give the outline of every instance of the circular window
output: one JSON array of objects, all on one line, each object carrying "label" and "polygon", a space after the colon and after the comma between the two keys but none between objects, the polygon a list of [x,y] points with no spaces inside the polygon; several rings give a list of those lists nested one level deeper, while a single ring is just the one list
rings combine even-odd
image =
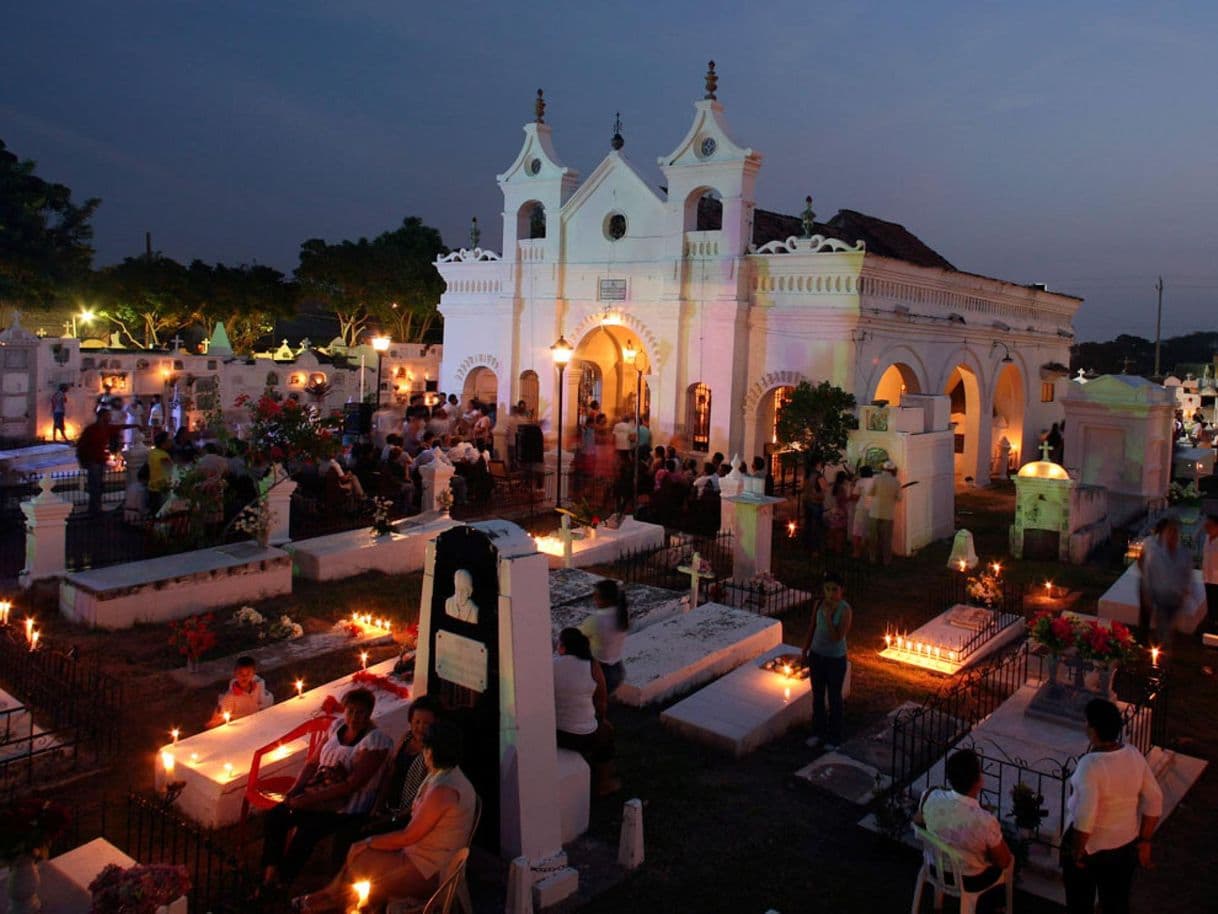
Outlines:
[{"label": "circular window", "polygon": [[528,174],[535,176],[539,174],[542,166],[541,160],[538,158],[534,158],[529,162],[528,169]]},{"label": "circular window", "polygon": [[613,213],[608,216],[606,220],[604,229],[606,237],[614,241],[619,240],[625,236],[627,229],[627,221],[625,215],[618,213]]},{"label": "circular window", "polygon": [[700,148],[702,157],[707,158],[712,157],[717,148],[717,141],[712,137],[707,137],[702,140]]}]

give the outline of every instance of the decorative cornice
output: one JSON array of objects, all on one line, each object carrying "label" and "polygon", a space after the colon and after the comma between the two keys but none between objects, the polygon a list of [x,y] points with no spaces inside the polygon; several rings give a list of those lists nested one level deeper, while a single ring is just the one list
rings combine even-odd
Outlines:
[{"label": "decorative cornice", "polygon": [[827,251],[836,252],[866,252],[864,240],[858,240],[853,247],[841,240],[817,234],[806,238],[791,236],[784,241],[771,241],[756,250],[756,254],[820,253]]},{"label": "decorative cornice", "polygon": [[463,385],[468,375],[475,369],[481,367],[486,367],[495,373],[497,379],[501,382],[505,380],[501,364],[497,357],[488,353],[478,353],[467,357],[458,365],[454,373],[454,380],[456,384]]},{"label": "decorative cornice", "polygon": [[777,388],[789,386],[793,387],[804,381],[808,380],[802,373],[795,371],[776,371],[768,373],[750,387],[743,400],[743,412],[746,417],[753,416],[762,398],[771,391]]},{"label": "decorative cornice", "polygon": [[502,256],[492,251],[476,247],[472,249],[463,248],[443,256],[437,259],[436,264],[449,263],[460,263],[494,261],[500,261]]}]

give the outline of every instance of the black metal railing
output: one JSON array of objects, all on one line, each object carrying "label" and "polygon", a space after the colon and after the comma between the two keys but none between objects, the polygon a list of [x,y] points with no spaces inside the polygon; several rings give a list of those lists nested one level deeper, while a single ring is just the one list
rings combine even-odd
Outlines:
[{"label": "black metal railing", "polygon": [[759,580],[739,582],[727,579],[714,582],[706,590],[709,599],[735,608],[748,610],[768,617],[782,615],[798,607],[811,604],[820,594],[788,587],[775,579]]},{"label": "black metal railing", "polygon": [[[956,604],[981,605],[978,599],[968,593],[969,575],[955,571],[949,571],[940,575],[927,589],[927,608],[931,615],[936,615]],[[992,600],[989,607],[1001,614],[1024,616],[1024,603],[1028,587],[1023,583],[1003,578],[1000,582],[999,594],[996,599]]]},{"label": "black metal railing", "polygon": [[688,565],[695,553],[710,564],[712,577],[707,582],[730,578],[732,569],[732,537],[729,531],[706,537],[684,533],[669,532],[666,545],[624,552],[616,562],[606,566],[606,574],[626,584],[641,584],[681,591],[689,590],[691,578],[688,572],[678,571],[679,567]]},{"label": "black metal railing", "polygon": [[995,611],[990,613],[990,620],[956,649],[957,661],[963,664],[968,662],[969,658],[981,648],[1007,629],[1014,627],[1024,628],[1025,621],[1022,615],[1001,611]]}]

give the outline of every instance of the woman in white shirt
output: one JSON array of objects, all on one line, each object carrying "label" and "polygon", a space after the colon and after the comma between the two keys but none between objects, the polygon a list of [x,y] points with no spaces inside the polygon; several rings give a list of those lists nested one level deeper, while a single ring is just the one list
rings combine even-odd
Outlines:
[{"label": "woman in white shirt", "polygon": [[851,497],[854,507],[851,519],[852,557],[857,559],[865,557],[868,551],[867,536],[869,516],[874,486],[874,472],[871,467],[866,465],[860,468],[859,475],[853,486]]},{"label": "woman in white shirt", "polygon": [[371,883],[369,910],[377,910],[392,898],[426,898],[436,890],[452,857],[471,842],[477,798],[473,786],[460,768],[462,735],[459,726],[446,721],[436,721],[427,729],[422,741],[422,756],[428,772],[415,798],[408,826],[403,830],[377,835],[352,845],[343,868],[327,886],[318,892],[293,899],[293,908],[298,911],[339,910],[345,908],[354,881],[367,880]]},{"label": "woman in white shirt", "polygon": [[612,696],[623,680],[625,671],[622,655],[626,636],[629,626],[629,612],[624,590],[617,582],[611,579],[602,579],[596,583],[594,595],[596,611],[580,629],[589,637],[593,658],[600,666],[605,682],[607,695]]},{"label": "woman in white shirt", "polygon": [[614,773],[613,729],[606,718],[608,694],[604,675],[599,664],[593,659],[588,638],[576,628],[565,628],[560,633],[553,671],[558,747],[581,753],[592,769],[594,790],[598,796],[615,792],[621,787]]},{"label": "woman in white shirt", "polygon": [[1072,914],[1093,913],[1097,894],[1104,914],[1128,914],[1134,867],[1150,867],[1151,839],[1162,811],[1162,792],[1146,760],[1138,750],[1121,742],[1123,723],[1119,709],[1110,701],[1096,698],[1086,705],[1087,734],[1091,748],[1078,762],[1070,781],[1071,787],[1061,859],[1068,911]]}]

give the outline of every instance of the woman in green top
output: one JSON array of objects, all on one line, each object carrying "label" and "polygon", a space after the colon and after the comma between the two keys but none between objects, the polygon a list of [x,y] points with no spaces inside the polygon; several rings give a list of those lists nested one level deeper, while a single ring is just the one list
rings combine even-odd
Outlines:
[{"label": "woman in green top", "polygon": [[[828,750],[836,749],[842,738],[843,686],[847,668],[847,637],[852,621],[852,608],[843,598],[844,586],[840,576],[831,572],[824,577],[824,596],[815,606],[811,627],[802,649],[802,656],[811,666],[813,697],[813,746],[823,743]],[[826,716],[826,698],[829,711]]]}]

